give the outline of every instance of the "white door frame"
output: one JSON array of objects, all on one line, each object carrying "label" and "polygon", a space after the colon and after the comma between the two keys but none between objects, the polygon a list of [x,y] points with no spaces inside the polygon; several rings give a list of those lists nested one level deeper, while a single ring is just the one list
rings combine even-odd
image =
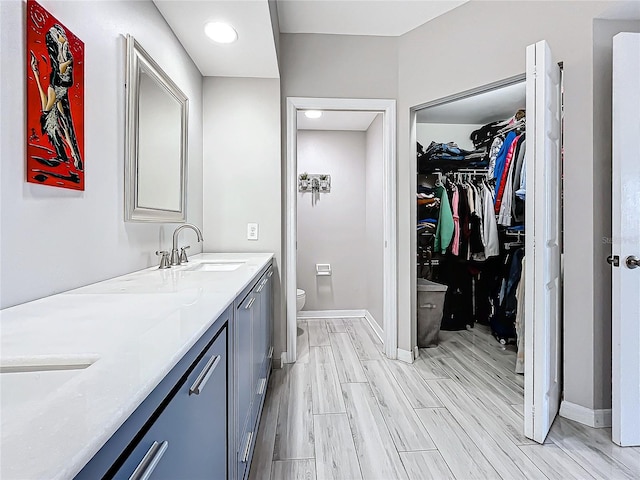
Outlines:
[{"label": "white door frame", "polygon": [[384,237],[383,276],[384,281],[383,310],[383,333],[384,351],[387,357],[393,359],[397,357],[397,224],[396,193],[397,188],[396,175],[396,101],[383,99],[351,99],[287,97],[286,112],[286,174],[285,265],[286,322],[287,350],[281,359],[286,363],[294,363],[297,358],[296,346],[297,334],[296,301],[296,270],[297,262],[296,253],[297,231],[297,110],[370,111],[383,113],[383,223]]}]

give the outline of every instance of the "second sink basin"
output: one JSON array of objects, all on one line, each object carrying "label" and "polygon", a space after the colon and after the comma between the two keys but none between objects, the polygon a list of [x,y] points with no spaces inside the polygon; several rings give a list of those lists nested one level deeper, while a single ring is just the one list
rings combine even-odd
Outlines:
[{"label": "second sink basin", "polygon": [[226,262],[219,261],[215,262],[200,262],[187,270],[194,271],[219,272],[225,272],[234,271],[246,263],[244,262]]},{"label": "second sink basin", "polygon": [[41,355],[29,357],[0,358],[0,405],[4,411],[10,411],[14,408],[31,401],[44,399],[51,395],[55,395],[56,390],[94,363],[99,359],[98,355],[92,354],[81,354],[77,355]]}]

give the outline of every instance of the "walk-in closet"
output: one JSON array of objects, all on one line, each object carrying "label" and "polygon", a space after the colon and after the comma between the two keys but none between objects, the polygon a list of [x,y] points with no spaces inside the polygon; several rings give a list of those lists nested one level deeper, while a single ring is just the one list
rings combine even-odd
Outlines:
[{"label": "walk-in closet", "polygon": [[472,388],[481,388],[501,403],[496,408],[523,410],[524,401],[524,326],[525,240],[526,236],[525,213],[527,184],[526,171],[526,84],[521,77],[506,85],[436,102],[416,111],[416,268],[418,343],[421,361],[436,368],[441,367],[445,358],[449,368]]}]

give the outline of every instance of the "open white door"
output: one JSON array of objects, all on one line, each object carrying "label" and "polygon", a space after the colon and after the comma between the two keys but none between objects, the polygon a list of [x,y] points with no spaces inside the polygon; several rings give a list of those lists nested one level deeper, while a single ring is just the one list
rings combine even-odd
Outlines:
[{"label": "open white door", "polygon": [[560,212],[560,68],[553,59],[548,45],[544,40],[527,48],[527,80],[526,121],[527,149],[526,185],[525,302],[525,435],[539,443],[543,443],[559,410],[560,399],[561,305],[561,283]]},{"label": "open white door", "polygon": [[640,257],[640,34],[622,33],[613,38],[613,150],[612,193],[612,255],[609,260],[613,264],[612,287],[612,437],[615,443],[623,446],[640,445],[640,269],[638,264]]}]

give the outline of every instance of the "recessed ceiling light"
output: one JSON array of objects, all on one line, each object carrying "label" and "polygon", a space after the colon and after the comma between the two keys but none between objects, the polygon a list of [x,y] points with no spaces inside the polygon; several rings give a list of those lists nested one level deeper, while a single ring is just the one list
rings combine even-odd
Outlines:
[{"label": "recessed ceiling light", "polygon": [[314,110],[308,110],[306,111],[305,112],[305,116],[310,119],[316,119],[321,117],[322,115],[322,111]]},{"label": "recessed ceiling light", "polygon": [[224,43],[222,44],[232,43],[238,39],[238,35],[235,29],[230,25],[226,23],[222,22],[210,22],[205,25],[205,34],[214,41],[218,43]]}]

